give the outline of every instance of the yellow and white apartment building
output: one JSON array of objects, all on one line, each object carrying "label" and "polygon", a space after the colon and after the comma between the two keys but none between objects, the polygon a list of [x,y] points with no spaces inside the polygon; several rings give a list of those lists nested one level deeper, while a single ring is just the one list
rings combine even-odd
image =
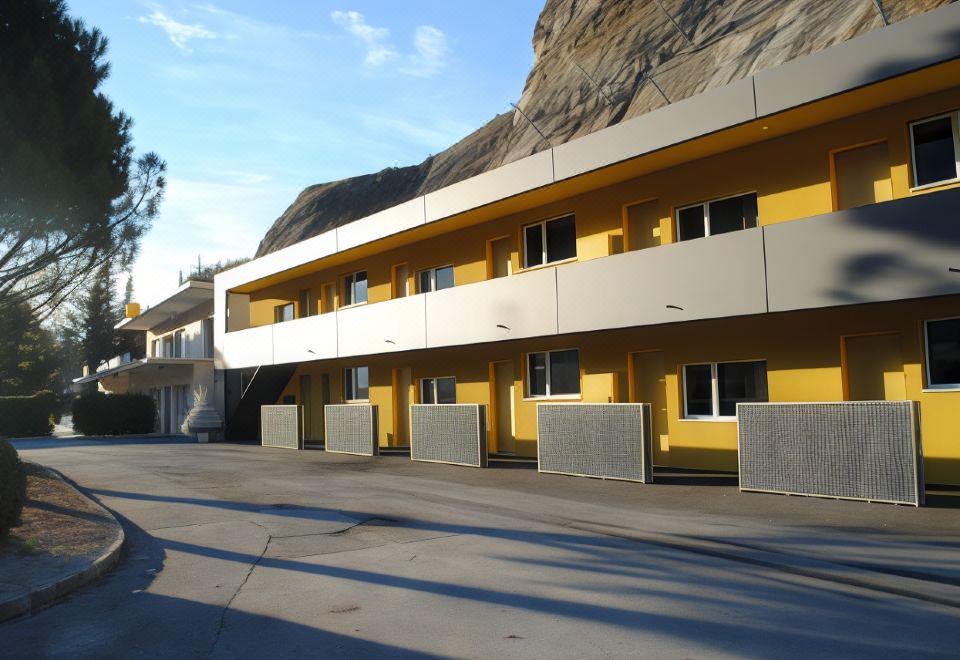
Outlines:
[{"label": "yellow and white apartment building", "polygon": [[398,205],[219,274],[215,280],[215,364],[226,371],[226,415],[238,435],[242,409],[269,402],[303,405],[306,441],[323,442],[325,404],[369,401],[379,409],[379,446],[408,446],[410,403],[477,403],[486,405],[489,453],[537,456],[537,403],[650,403],[654,465],[732,471],[737,469],[737,402],[918,401],[926,482],[960,485],[960,5],[951,5],[717,88]]}]

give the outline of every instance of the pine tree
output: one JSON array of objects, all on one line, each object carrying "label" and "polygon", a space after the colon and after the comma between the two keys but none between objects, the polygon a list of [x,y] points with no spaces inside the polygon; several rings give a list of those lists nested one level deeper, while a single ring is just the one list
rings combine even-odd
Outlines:
[{"label": "pine tree", "polygon": [[120,320],[114,294],[113,277],[109,264],[104,264],[98,270],[84,300],[83,331],[83,356],[92,373],[98,365],[117,354],[117,331],[113,328]]}]

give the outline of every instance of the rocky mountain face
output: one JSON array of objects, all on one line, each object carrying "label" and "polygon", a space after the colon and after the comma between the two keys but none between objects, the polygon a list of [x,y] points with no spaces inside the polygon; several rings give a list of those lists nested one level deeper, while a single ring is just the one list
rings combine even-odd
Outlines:
[{"label": "rocky mountain face", "polygon": [[419,164],[307,187],[269,229],[256,252],[260,256],[437,189],[715,87],[722,85],[948,3],[953,0],[547,0],[533,33],[534,62],[515,112],[502,114],[451,147]]}]

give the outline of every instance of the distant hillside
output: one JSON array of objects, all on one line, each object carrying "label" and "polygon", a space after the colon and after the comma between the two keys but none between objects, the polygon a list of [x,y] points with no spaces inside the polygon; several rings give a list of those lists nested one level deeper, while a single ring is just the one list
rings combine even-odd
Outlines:
[{"label": "distant hillside", "polygon": [[547,0],[533,33],[534,62],[518,105],[530,121],[518,112],[503,113],[456,144],[419,164],[307,187],[269,229],[256,252],[259,256],[544,149],[549,145],[530,124],[531,120],[554,146],[707,90],[811,53],[893,22],[949,4],[949,0],[680,0]]}]

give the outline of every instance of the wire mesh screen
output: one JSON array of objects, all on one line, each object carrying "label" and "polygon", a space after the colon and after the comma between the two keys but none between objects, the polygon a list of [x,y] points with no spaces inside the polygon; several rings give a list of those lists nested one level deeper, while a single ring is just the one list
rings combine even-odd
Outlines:
[{"label": "wire mesh screen", "polygon": [[919,505],[923,503],[922,461],[917,403],[908,401],[764,404],[738,404],[738,443],[740,470],[740,490],[832,497],[892,503]]},{"label": "wire mesh screen", "polygon": [[374,456],[379,454],[378,431],[378,413],[377,406],[365,404],[325,405],[325,450],[329,452]]},{"label": "wire mesh screen", "polygon": [[653,481],[650,454],[650,404],[538,404],[538,470],[542,472],[625,480],[647,483]]},{"label": "wire mesh screen", "polygon": [[300,418],[300,406],[294,405],[262,405],[261,410],[261,442],[262,446],[296,449],[302,449],[302,430]]},{"label": "wire mesh screen", "polygon": [[486,406],[478,404],[418,404],[411,406],[411,458],[418,461],[437,462],[478,467],[487,467],[486,410]]}]

